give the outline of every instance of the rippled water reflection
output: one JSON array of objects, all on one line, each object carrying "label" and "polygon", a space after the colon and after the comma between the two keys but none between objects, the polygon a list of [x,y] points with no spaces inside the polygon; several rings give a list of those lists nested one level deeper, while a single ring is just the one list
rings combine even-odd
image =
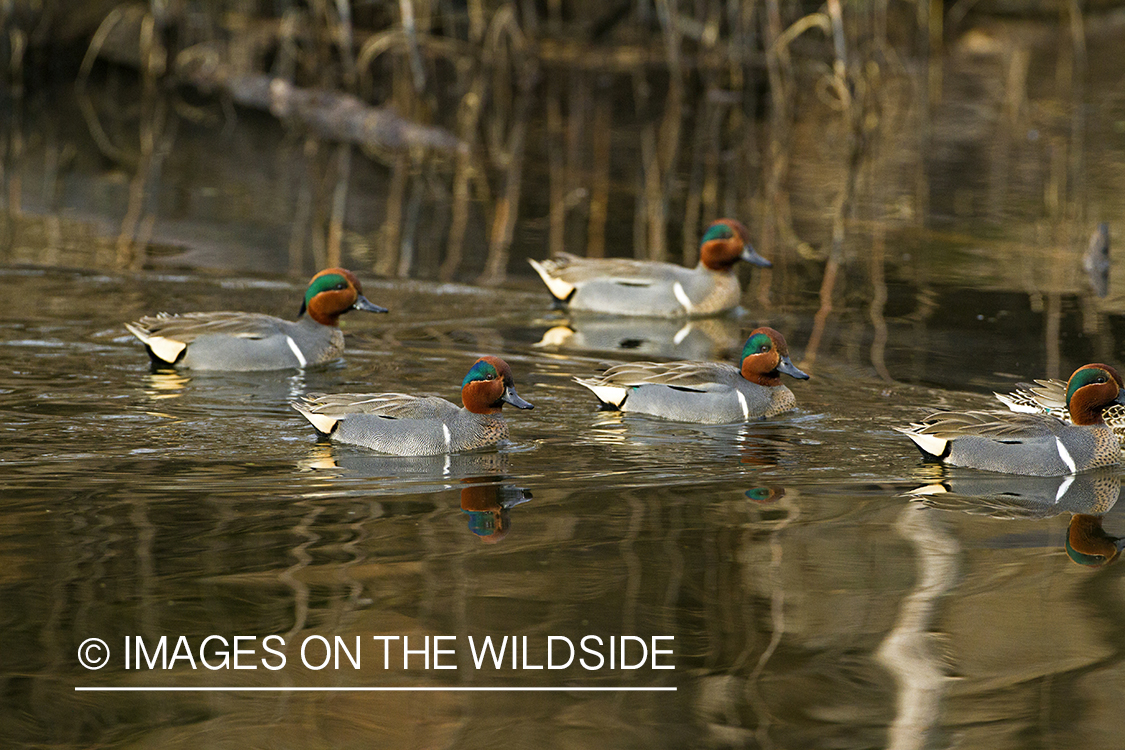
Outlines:
[{"label": "rippled water reflection", "polygon": [[[920,416],[922,406],[980,407],[1021,379],[1065,376],[1084,361],[1125,361],[1120,342],[1125,276],[1113,272],[1097,295],[1078,262],[1092,227],[1105,220],[1117,232],[1123,171],[1119,25],[1093,8],[1062,23],[953,22],[942,54],[918,55],[910,39],[934,39],[921,26],[886,48],[861,44],[849,78],[861,117],[849,121],[816,74],[792,80],[796,109],[778,122],[777,101],[750,77],[741,85],[714,70],[685,92],[680,165],[653,167],[677,118],[657,113],[661,74],[550,69],[527,112],[526,154],[514,159],[504,108],[485,115],[472,164],[404,155],[370,157],[300,137],[270,116],[199,110],[182,91],[167,92],[174,142],[159,167],[107,166],[65,85],[30,80],[25,93],[0,92],[6,123],[25,132],[4,141],[0,225],[0,497],[0,747],[600,747],[921,748],[1117,747],[1125,733],[1119,703],[1125,691],[1121,539],[1125,532],[1117,478],[1022,481],[926,467],[894,426]],[[340,221],[338,250],[390,316],[347,316],[347,358],[319,371],[249,374],[154,373],[122,322],[160,311],[240,309],[293,317],[302,296],[301,272],[328,255],[329,214]],[[695,257],[691,225],[718,211],[746,220],[774,270],[743,273],[747,313],[703,322],[625,321],[556,312],[522,260],[555,249]],[[303,392],[397,390],[455,398],[467,365],[483,353],[503,356],[534,411],[508,413],[513,441],[500,449],[439,458],[394,459],[320,441],[286,402]],[[623,360],[658,358],[733,359],[749,330],[764,323],[782,330],[810,381],[790,384],[802,409],[781,419],[743,425],[695,426],[602,412],[572,378]],[[127,145],[151,136],[135,74],[98,66],[89,84],[114,140]],[[133,688],[568,687],[570,692],[88,693],[74,686]],[[610,658],[671,644],[670,668],[543,668],[552,635]],[[419,653],[404,670],[398,642],[377,638],[445,639],[447,669],[426,668]],[[531,648],[516,661],[476,665],[468,639],[488,636]],[[164,637],[173,669],[126,668],[125,648]],[[467,77],[418,107],[451,128],[466,115],[455,100]],[[361,663],[313,669],[320,638],[362,652]],[[79,645],[103,637],[112,659],[98,671],[81,667]],[[498,289],[417,280],[475,278],[483,272]],[[674,688],[674,692],[579,692],[611,687]],[[284,668],[267,644],[286,643]]]},{"label": "rippled water reflection", "polygon": [[[971,495],[957,479],[924,466],[891,426],[917,415],[918,405],[981,406],[1008,376],[956,359],[974,394],[909,384],[953,378],[945,347],[920,360],[905,335],[916,328],[908,316],[889,318],[891,383],[875,377],[868,351],[842,335],[825,344],[810,381],[792,384],[802,409],[789,417],[748,425],[692,426],[603,412],[570,379],[609,361],[657,355],[599,324],[576,346],[582,323],[547,311],[545,295],[529,286],[500,296],[469,287],[364,282],[368,297],[393,309],[388,317],[347,319],[348,352],[343,363],[303,373],[237,374],[150,373],[143,350],[120,323],[158,309],[247,309],[293,315],[301,287],[291,282],[16,269],[0,273],[3,349],[10,367],[0,377],[3,441],[0,549],[6,698],[0,719],[5,743],[75,747],[308,746],[729,746],[794,747],[1023,746],[1030,732],[1043,744],[1066,745],[1117,730],[1122,648],[1120,566],[1090,573],[1066,554],[1069,514],[1006,518],[903,493],[944,477],[954,492]],[[534,411],[508,413],[513,441],[498,451],[419,459],[388,459],[354,447],[320,443],[286,401],[306,391],[391,389],[456,397],[466,365],[482,352],[504,356]],[[294,645],[313,635],[363,642],[362,668],[308,669],[291,645],[285,669],[124,669],[124,637],[186,636],[193,649],[210,634],[257,636],[249,662],[262,665],[261,637],[275,633]],[[466,638],[527,636],[532,664],[542,663],[548,636],[674,637],[674,670],[475,668]],[[675,687],[676,692],[218,694],[74,693],[74,686]],[[456,636],[455,670],[384,667],[375,636]],[[700,325],[723,357],[757,321],[749,317]],[[116,655],[105,670],[84,671],[74,659],[81,640],[103,637]],[[797,362],[812,315],[795,306],[785,322]],[[1118,509],[1098,518],[1107,537],[1125,532]],[[679,342],[704,354],[689,333]]]}]

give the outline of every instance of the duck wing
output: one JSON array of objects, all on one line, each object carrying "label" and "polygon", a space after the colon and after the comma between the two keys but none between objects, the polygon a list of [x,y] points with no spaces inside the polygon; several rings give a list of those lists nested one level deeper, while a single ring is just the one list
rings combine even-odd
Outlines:
[{"label": "duck wing", "polygon": [[599,379],[604,383],[625,386],[652,384],[694,390],[704,390],[718,386],[731,386],[741,379],[741,372],[730,364],[686,361],[665,363],[642,362],[617,365],[607,370]]},{"label": "duck wing", "polygon": [[281,326],[287,322],[273,316],[263,314],[234,312],[206,312],[175,315],[165,313],[145,317],[128,326],[136,334],[138,330],[146,334],[140,338],[153,337],[167,339],[187,344],[204,335],[220,334],[252,339],[262,339],[279,333]]},{"label": "duck wing", "polygon": [[440,397],[421,397],[398,393],[383,393],[379,394],[310,394],[300,399],[300,404],[311,413],[340,418],[360,414],[376,416],[392,419],[409,419],[446,418],[460,410],[457,406]]},{"label": "duck wing", "polygon": [[688,270],[681,266],[668,263],[620,258],[594,259],[585,258],[565,253],[561,253],[542,263],[543,267],[549,271],[551,275],[572,285],[577,285],[594,280],[616,283],[627,286],[648,286]]},{"label": "duck wing", "polygon": [[1007,394],[994,393],[994,396],[1014,412],[1034,414],[1051,414],[1069,422],[1069,415],[1066,408],[1066,382],[1049,378],[1048,380],[1037,380],[1032,383],[1019,383],[1014,391]]},{"label": "duck wing", "polygon": [[911,432],[928,435],[944,439],[951,439],[969,435],[988,438],[1001,441],[1048,437],[1056,435],[1061,427],[1065,426],[1061,420],[1048,415],[1038,415],[993,411],[969,411],[965,412],[937,412],[926,417],[919,422],[911,424]]}]

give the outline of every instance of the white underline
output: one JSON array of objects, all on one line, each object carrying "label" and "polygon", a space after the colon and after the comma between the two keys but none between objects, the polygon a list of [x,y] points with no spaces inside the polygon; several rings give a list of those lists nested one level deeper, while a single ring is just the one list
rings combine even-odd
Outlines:
[{"label": "white underline", "polygon": [[677,691],[676,687],[516,687],[509,686],[459,687],[430,687],[418,686],[396,687],[373,687],[369,686],[353,687],[182,687],[170,686],[144,687],[136,686],[114,687],[77,686],[73,689],[78,692],[660,692]]}]

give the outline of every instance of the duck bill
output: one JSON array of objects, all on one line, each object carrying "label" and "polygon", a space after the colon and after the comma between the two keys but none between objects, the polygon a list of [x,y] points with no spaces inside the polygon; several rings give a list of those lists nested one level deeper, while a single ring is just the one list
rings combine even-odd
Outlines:
[{"label": "duck bill", "polygon": [[783,356],[780,360],[778,367],[776,368],[778,372],[788,375],[797,379],[806,380],[810,378],[810,376],[796,367],[791,361],[788,356]]},{"label": "duck bill", "polygon": [[766,259],[757,253],[751,245],[745,244],[740,259],[754,265],[767,268],[772,267],[772,262]]},{"label": "duck bill", "polygon": [[1125,389],[1120,389],[1116,397],[1111,403],[1121,405],[1125,405]]},{"label": "duck bill", "polygon": [[520,397],[516,392],[514,388],[509,386],[505,388],[505,390],[501,400],[519,409],[533,409],[534,406]]},{"label": "duck bill", "polygon": [[390,310],[374,304],[362,295],[358,295],[356,302],[353,304],[352,309],[376,313],[386,313]]}]

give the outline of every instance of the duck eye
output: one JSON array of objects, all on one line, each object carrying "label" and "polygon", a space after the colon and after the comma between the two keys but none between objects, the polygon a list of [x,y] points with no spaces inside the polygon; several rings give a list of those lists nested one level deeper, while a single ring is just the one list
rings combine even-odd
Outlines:
[{"label": "duck eye", "polygon": [[763,352],[763,353],[768,351],[772,348],[771,347],[770,345],[761,345],[763,346],[759,347],[759,352]]}]

